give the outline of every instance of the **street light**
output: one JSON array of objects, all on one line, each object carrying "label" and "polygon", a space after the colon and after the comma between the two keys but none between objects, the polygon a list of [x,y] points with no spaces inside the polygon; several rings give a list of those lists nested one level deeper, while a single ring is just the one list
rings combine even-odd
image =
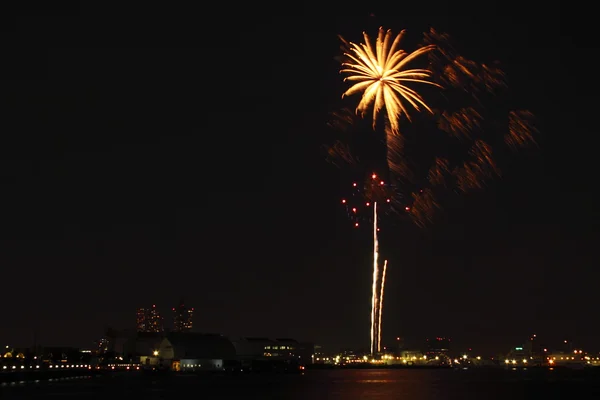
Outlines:
[{"label": "street light", "polygon": [[159,354],[158,350],[154,350],[153,353],[154,356],[158,356]]}]

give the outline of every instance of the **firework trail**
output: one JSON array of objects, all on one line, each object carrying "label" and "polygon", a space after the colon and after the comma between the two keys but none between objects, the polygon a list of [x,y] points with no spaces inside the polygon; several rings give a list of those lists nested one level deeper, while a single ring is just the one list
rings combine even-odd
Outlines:
[{"label": "firework trail", "polygon": [[[346,208],[349,218],[353,221],[355,228],[369,225],[360,223],[366,220],[371,222],[373,246],[372,284],[370,333],[371,341],[371,351],[374,355],[380,348],[379,344],[381,332],[380,323],[381,317],[380,312],[381,304],[380,291],[383,278],[379,264],[380,253],[379,249],[380,245],[379,235],[381,228],[382,217],[396,211],[398,203],[392,201],[396,188],[382,180],[377,174],[373,173],[366,179],[364,184],[360,185],[356,182],[352,183],[353,192],[340,201]],[[409,207],[403,207],[401,211],[408,212]]]},{"label": "firework trail", "polygon": [[373,272],[372,295],[371,325],[370,333],[371,335],[371,354],[374,354],[375,348],[375,338],[377,306],[377,287],[379,271],[378,263],[379,253],[378,231],[377,222],[377,202],[374,202],[373,207]]},{"label": "firework trail", "polygon": [[378,325],[377,352],[381,352],[381,343],[382,323],[383,303],[384,295],[385,281],[386,273],[388,262],[388,260],[384,260],[384,262],[381,280],[381,285],[379,298],[378,303],[379,303],[378,312]]},{"label": "firework trail", "polygon": [[[395,211],[392,197],[394,193],[395,187],[387,183],[376,174],[372,173],[365,181],[364,185],[360,185],[356,182],[352,183],[353,192],[349,196],[342,199],[341,202],[346,207],[349,218],[353,221],[356,228],[364,226],[361,222],[365,220],[371,221],[373,248],[372,281],[371,312],[370,334],[371,342],[371,351],[373,355],[379,350],[380,332],[379,322],[381,318],[380,314],[381,302],[380,294],[382,278],[379,264],[380,252],[380,244],[379,235],[381,228],[381,221],[383,216]],[[402,211],[406,211],[409,207],[404,207]]]}]

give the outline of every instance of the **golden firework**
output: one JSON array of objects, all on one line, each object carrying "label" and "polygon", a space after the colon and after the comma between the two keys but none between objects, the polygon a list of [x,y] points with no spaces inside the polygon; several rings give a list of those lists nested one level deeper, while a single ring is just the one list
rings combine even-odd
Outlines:
[{"label": "golden firework", "polygon": [[411,53],[398,48],[405,31],[400,32],[392,42],[392,32],[380,28],[374,48],[368,35],[363,33],[364,43],[357,44],[343,41],[347,46],[349,51],[344,54],[350,60],[342,64],[341,73],[349,74],[344,81],[356,82],[342,96],[349,96],[359,92],[363,93],[362,98],[357,107],[357,111],[364,115],[373,103],[373,128],[380,111],[385,107],[391,130],[395,133],[399,132],[399,118],[403,113],[410,121],[410,117],[405,103],[410,104],[416,111],[421,111],[421,107],[432,112],[419,93],[406,84],[420,83],[441,87],[430,80],[432,73],[426,69],[406,69],[407,65],[416,58],[437,48],[433,45],[424,46]]}]

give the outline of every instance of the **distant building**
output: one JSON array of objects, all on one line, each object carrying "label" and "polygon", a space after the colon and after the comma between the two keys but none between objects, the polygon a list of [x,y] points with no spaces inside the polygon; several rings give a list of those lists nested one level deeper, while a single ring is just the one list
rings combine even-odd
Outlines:
[{"label": "distant building", "polygon": [[283,361],[299,365],[311,364],[315,350],[314,344],[310,343],[302,343],[290,338],[281,338],[275,339],[251,337],[246,337],[233,340],[233,344],[236,350],[237,360],[244,366],[251,366],[257,362],[274,361]]},{"label": "distant building", "polygon": [[504,361],[506,365],[513,366],[526,366],[530,365],[533,358],[528,350],[522,346],[518,346],[512,348],[505,357]]},{"label": "distant building", "polygon": [[434,353],[436,354],[443,353],[445,354],[449,352],[451,348],[451,339],[444,337],[435,337],[426,339],[427,353]]},{"label": "distant building", "polygon": [[400,357],[407,360],[412,361],[420,360],[423,359],[425,355],[420,351],[418,350],[404,350],[400,352]]},{"label": "distant building", "polygon": [[[327,351],[322,345],[314,344],[313,347],[313,353],[311,357],[311,363],[316,364],[314,363],[320,364],[326,361],[335,359],[335,355],[332,351]],[[352,350],[345,350],[341,352],[343,355]]]},{"label": "distant building", "polygon": [[183,300],[181,300],[178,306],[172,309],[174,314],[173,317],[173,332],[190,332],[192,329],[193,318],[194,308],[190,308],[186,307]]},{"label": "distant building", "polygon": [[574,351],[573,342],[569,340],[567,340],[565,339],[557,349],[566,353],[570,353]]},{"label": "distant building", "polygon": [[138,308],[136,311],[136,330],[139,332],[146,332],[147,330],[147,313],[146,308]]},{"label": "distant building", "polygon": [[397,354],[399,354],[405,347],[405,343],[404,338],[400,337],[396,337],[396,346],[395,344]]},{"label": "distant building", "polygon": [[109,340],[105,337],[103,337],[95,342],[95,350],[97,354],[103,354],[109,351],[109,344],[110,344]]},{"label": "distant building", "polygon": [[266,351],[270,351],[270,347],[273,341],[268,338],[258,337],[245,337],[232,340],[232,342],[236,351],[237,359],[244,365],[249,365],[254,359],[264,359]]},{"label": "distant building", "polygon": [[156,351],[165,336],[163,333],[145,332],[138,332],[128,337],[123,346],[123,356],[126,361],[131,362],[140,362],[140,357],[149,355]]},{"label": "distant building", "polygon": [[529,339],[525,345],[525,348],[529,354],[531,356],[535,358],[543,358],[545,353],[544,350],[545,346],[541,343],[536,334],[532,334],[529,338]]},{"label": "distant building", "polygon": [[599,368],[600,364],[600,357],[589,354],[581,350],[576,349],[569,353],[561,352],[563,351],[550,352],[544,361],[544,364],[550,366],[560,366],[577,369],[589,367]]},{"label": "distant building", "polygon": [[[236,355],[235,349],[231,341],[222,335],[212,334],[188,333],[170,333],[160,343],[156,352],[152,355],[158,358],[159,365],[175,371],[224,370],[227,364],[235,361]],[[151,364],[151,360],[146,358],[147,364]]]},{"label": "distant building", "polygon": [[271,351],[269,352],[265,351],[265,355],[269,357],[277,357],[296,360],[300,364],[304,365],[312,363],[312,357],[314,353],[315,344],[298,342],[297,340],[288,338],[277,338],[271,345]]},{"label": "distant building", "polygon": [[136,328],[138,332],[148,332],[159,333],[164,331],[163,321],[162,317],[156,307],[156,305],[152,305],[152,307],[148,308],[138,308],[136,314]]},{"label": "distant building", "polygon": [[110,328],[106,330],[105,335],[108,341],[108,346],[107,351],[105,354],[106,358],[121,356],[127,353],[126,347],[128,342],[133,338],[142,333],[136,331],[138,330],[132,328],[124,329],[118,329]]},{"label": "distant building", "polygon": [[72,362],[78,362],[84,358],[84,356],[78,348],[68,347],[44,347],[42,351],[42,361],[51,363]]}]

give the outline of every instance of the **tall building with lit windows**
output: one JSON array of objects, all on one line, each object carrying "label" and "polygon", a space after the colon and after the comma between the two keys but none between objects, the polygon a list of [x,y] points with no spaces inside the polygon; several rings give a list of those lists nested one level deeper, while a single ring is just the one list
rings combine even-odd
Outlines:
[{"label": "tall building with lit windows", "polygon": [[159,333],[164,331],[163,319],[156,307],[156,305],[152,305],[152,307],[148,308],[138,308],[136,315],[136,327],[138,332],[150,332]]},{"label": "tall building with lit windows", "polygon": [[192,323],[194,308],[185,307],[184,300],[180,300],[178,307],[172,309],[174,314],[173,317],[173,330],[176,332],[188,332],[192,330]]},{"label": "tall building with lit windows", "polygon": [[136,311],[136,330],[139,332],[146,332],[147,320],[146,315],[147,317],[146,309],[144,308],[138,308]]}]

